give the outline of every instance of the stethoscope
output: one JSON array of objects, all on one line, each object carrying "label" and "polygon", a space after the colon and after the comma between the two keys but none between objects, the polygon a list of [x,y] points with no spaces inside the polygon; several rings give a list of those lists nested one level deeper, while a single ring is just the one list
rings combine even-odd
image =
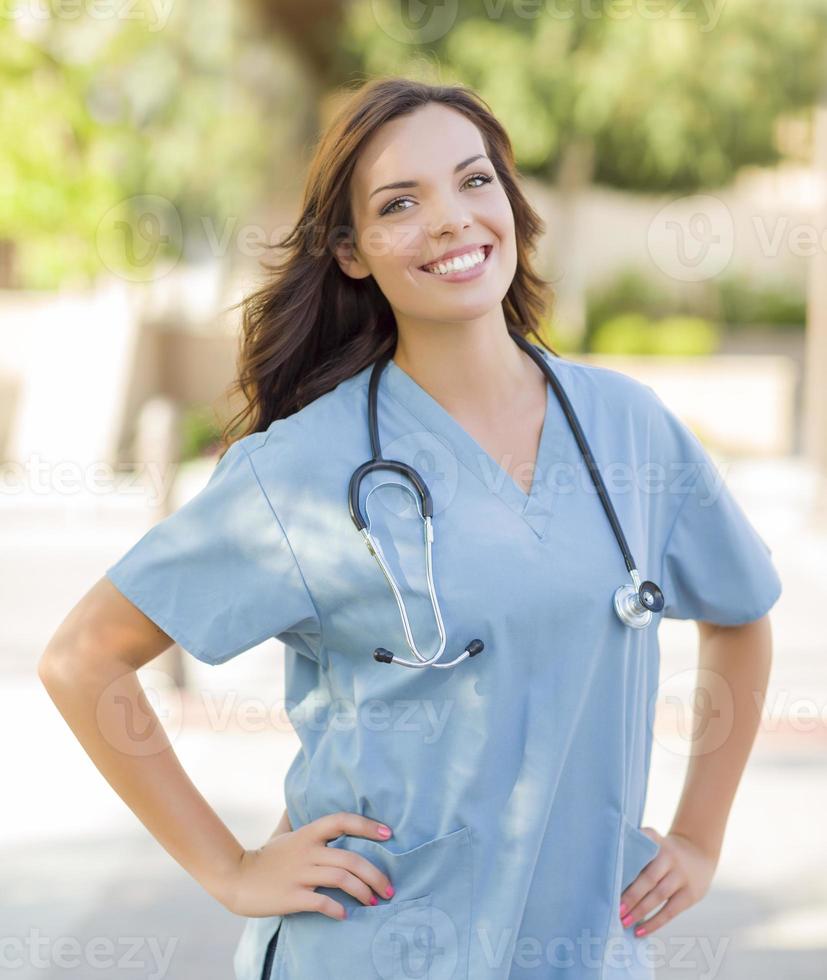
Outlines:
[{"label": "stethoscope", "polygon": [[[377,409],[378,384],[382,371],[392,356],[392,352],[376,361],[369,380],[368,402],[368,424],[373,457],[353,471],[349,486],[349,509],[353,521],[386,578],[398,605],[407,644],[417,660],[412,661],[396,656],[384,648],[378,646],[372,655],[377,662],[394,663],[409,667],[453,667],[468,657],[472,657],[483,650],[484,644],[480,639],[471,640],[461,655],[446,663],[435,662],[445,649],[446,636],[439,604],[435,593],[432,574],[433,506],[430,492],[424,480],[414,468],[399,460],[383,460],[378,432]],[[440,638],[439,649],[428,659],[419,652],[413,636],[404,601],[399,588],[361,510],[359,500],[362,479],[368,474],[381,469],[391,470],[407,477],[416,488],[416,495],[404,484],[388,481],[372,487],[365,500],[365,512],[370,494],[381,486],[390,485],[401,487],[413,496],[419,514],[423,521],[428,591]],[[642,582],[614,509],[575,412],[563,388],[543,355],[521,335],[509,332],[511,337],[544,371],[565,414],[588,469],[623,555],[632,583],[623,585],[615,591],[613,601],[615,612],[623,624],[635,629],[643,629],[651,623],[652,614],[662,610],[665,601],[661,590],[652,580]]]}]

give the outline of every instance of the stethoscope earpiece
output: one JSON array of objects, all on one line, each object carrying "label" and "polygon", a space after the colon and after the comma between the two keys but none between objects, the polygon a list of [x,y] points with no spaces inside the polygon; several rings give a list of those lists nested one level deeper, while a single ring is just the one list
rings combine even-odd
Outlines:
[{"label": "stethoscope earpiece", "polygon": [[[482,641],[478,639],[473,639],[466,647],[462,655],[455,660],[447,664],[431,664],[427,661],[423,661],[419,663],[415,663],[403,660],[394,656],[391,652],[384,648],[378,646],[374,651],[373,656],[376,661],[382,663],[391,663],[395,662],[407,666],[436,666],[440,667],[451,666],[459,662],[467,657],[473,657],[479,653],[484,649],[484,645]],[[442,651],[442,646],[441,648],[435,656],[439,656]]]},{"label": "stethoscope earpiece", "polygon": [[[436,662],[444,650],[446,635],[432,576],[433,504],[426,482],[415,469],[402,461],[382,459],[379,439],[377,410],[379,378],[392,354],[387,354],[376,362],[371,373],[368,394],[368,425],[373,458],[358,467],[351,477],[348,494],[351,518],[386,578],[398,605],[407,643],[416,660],[412,661],[397,657],[385,648],[377,647],[372,655],[378,663],[395,663],[410,667],[454,667],[464,659],[478,655],[485,647],[480,639],[471,640],[461,655],[449,662]],[[439,648],[431,657],[425,658],[419,651],[413,637],[402,595],[362,512],[360,504],[360,485],[365,475],[380,469],[389,469],[410,479],[415,488],[423,523],[428,590],[440,638]],[[567,395],[543,355],[519,334],[510,333],[511,337],[542,369],[553,389],[577,442],[623,555],[633,583],[620,586],[614,594],[614,608],[622,623],[632,628],[641,629],[649,625],[653,614],[662,611],[665,601],[662,591],[654,582],[647,580],[642,583],[618,519],[576,415]]]}]

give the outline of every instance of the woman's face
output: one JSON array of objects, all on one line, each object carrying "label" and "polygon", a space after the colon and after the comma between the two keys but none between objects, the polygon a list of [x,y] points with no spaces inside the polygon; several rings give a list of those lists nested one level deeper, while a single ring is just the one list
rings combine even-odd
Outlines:
[{"label": "woman's face", "polygon": [[[413,112],[384,124],[364,146],[354,170],[352,186],[355,249],[338,253],[343,271],[357,279],[372,275],[396,314],[397,320],[459,322],[481,317],[502,303],[513,279],[517,263],[514,218],[510,203],[486,153],[481,133],[468,117],[440,103],[429,103]],[[465,260],[485,257],[481,265],[450,271],[422,267],[458,249],[469,252]]]}]

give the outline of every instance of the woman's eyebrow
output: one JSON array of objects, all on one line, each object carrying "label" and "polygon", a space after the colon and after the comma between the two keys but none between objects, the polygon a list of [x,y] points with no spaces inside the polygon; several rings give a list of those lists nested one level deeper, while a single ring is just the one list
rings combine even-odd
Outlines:
[{"label": "woman's eyebrow", "polygon": [[[369,199],[382,190],[391,189],[409,188],[418,186],[418,181],[406,180],[383,185],[372,191],[368,199]],[[485,154],[477,154],[457,164],[454,169],[454,173],[457,173],[476,160],[484,158],[488,159]]]}]

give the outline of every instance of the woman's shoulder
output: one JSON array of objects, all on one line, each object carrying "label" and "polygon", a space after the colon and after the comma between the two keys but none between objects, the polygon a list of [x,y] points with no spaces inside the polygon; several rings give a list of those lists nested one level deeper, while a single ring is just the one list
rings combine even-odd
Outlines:
[{"label": "woman's shoulder", "polygon": [[578,361],[567,357],[558,357],[544,352],[546,360],[560,381],[567,393],[593,400],[598,399],[613,410],[645,414],[659,413],[662,403],[659,397],[651,386],[619,370],[591,362]]},{"label": "woman's shoulder", "polygon": [[361,440],[366,423],[365,406],[365,390],[368,385],[370,366],[338,383],[335,387],[313,400],[291,415],[274,420],[264,429],[249,434],[238,440],[253,460],[276,456],[284,463],[317,460],[330,457],[346,447],[352,439]]}]

